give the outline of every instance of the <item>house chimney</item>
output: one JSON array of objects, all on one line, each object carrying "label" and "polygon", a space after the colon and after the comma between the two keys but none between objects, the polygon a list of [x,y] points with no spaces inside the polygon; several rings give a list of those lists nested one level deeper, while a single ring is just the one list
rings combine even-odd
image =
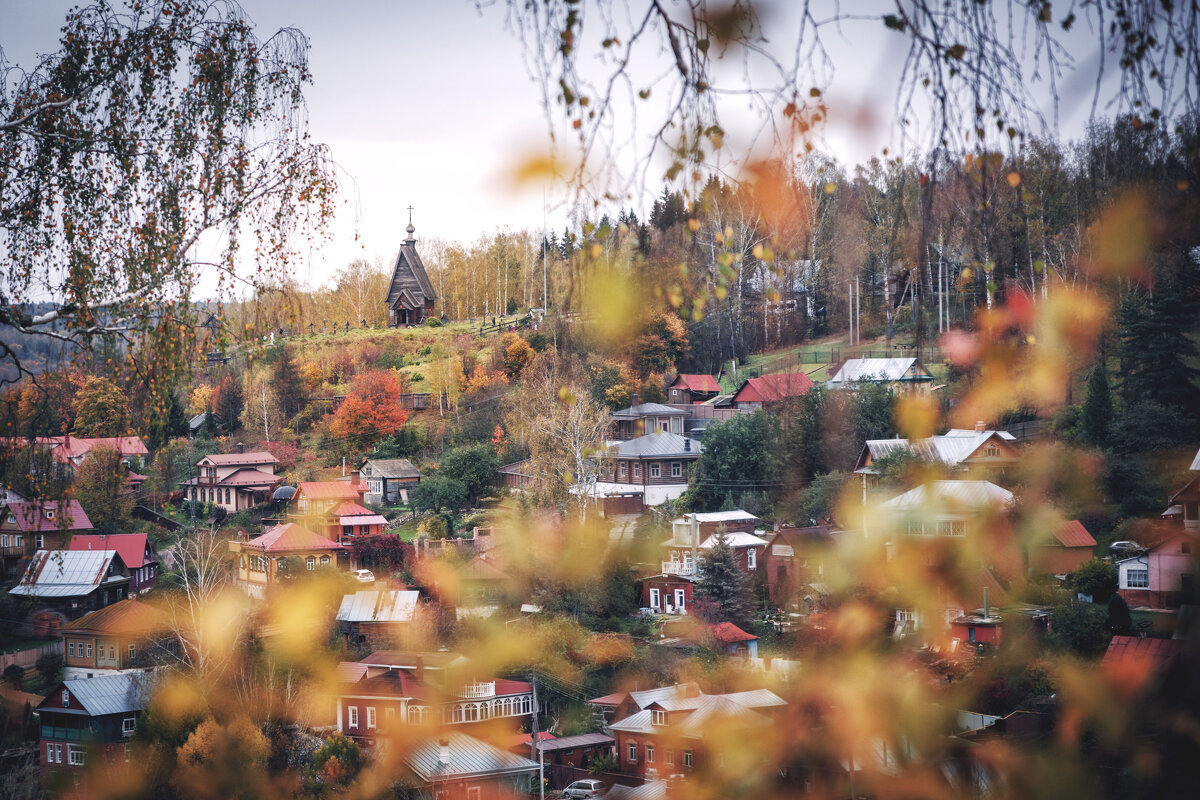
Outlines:
[{"label": "house chimney", "polygon": [[640,393],[635,392],[632,396],[631,401],[631,406],[635,407],[640,405]]},{"label": "house chimney", "polygon": [[991,617],[990,613],[989,590],[986,586],[983,589],[983,616],[985,620]]},{"label": "house chimney", "polygon": [[239,454],[244,454],[245,450],[244,442],[238,442],[236,445],[236,452]]},{"label": "house chimney", "polygon": [[450,744],[448,739],[441,739],[439,742],[439,764],[443,767],[449,767],[450,763]]},{"label": "house chimney", "polygon": [[352,485],[356,487],[360,487],[360,470],[356,469],[350,471],[350,480]]},{"label": "house chimney", "polygon": [[987,425],[985,421],[980,420],[975,422],[975,432],[983,432],[987,430]]}]

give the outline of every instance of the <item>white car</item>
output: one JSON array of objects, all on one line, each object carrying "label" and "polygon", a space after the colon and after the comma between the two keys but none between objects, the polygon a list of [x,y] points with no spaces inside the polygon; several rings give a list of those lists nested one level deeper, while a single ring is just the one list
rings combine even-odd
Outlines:
[{"label": "white car", "polygon": [[562,795],[565,798],[591,798],[601,796],[607,792],[608,787],[604,782],[592,779],[586,779],[574,782],[569,785],[563,790]]},{"label": "white car", "polygon": [[366,569],[359,569],[354,571],[354,577],[358,582],[365,583],[375,583],[375,577],[371,571]]}]

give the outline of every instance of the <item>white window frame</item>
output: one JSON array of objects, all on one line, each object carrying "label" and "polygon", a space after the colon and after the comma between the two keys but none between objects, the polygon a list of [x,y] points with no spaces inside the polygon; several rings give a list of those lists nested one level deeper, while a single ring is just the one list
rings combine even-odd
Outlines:
[{"label": "white window frame", "polygon": [[316,558],[313,556],[308,556],[305,561],[307,570],[315,570],[316,564]]},{"label": "white window frame", "polygon": [[654,763],[655,749],[654,745],[651,743],[647,743],[645,747],[645,760],[647,764]]},{"label": "white window frame", "polygon": [[367,729],[375,729],[377,726],[377,722],[376,707],[367,707],[366,711],[367,723]]},{"label": "white window frame", "polygon": [[348,727],[357,728],[358,726],[358,706],[348,706]]},{"label": "white window frame", "polygon": [[667,724],[667,712],[664,710],[656,709],[652,709],[652,725],[663,726]]},{"label": "white window frame", "polygon": [[637,742],[629,742],[627,745],[627,761],[631,763],[636,763],[637,759]]},{"label": "white window frame", "polygon": [[67,754],[68,764],[74,766],[85,766],[86,762],[86,749],[82,746],[67,744]]},{"label": "white window frame", "polygon": [[649,588],[649,608],[657,609],[661,607],[660,598],[660,590],[657,588]]},{"label": "white window frame", "polygon": [[[1149,589],[1149,571],[1148,567],[1130,568],[1126,570],[1126,588],[1137,589]],[[1135,583],[1134,579],[1135,573],[1138,577],[1138,581]]]},{"label": "white window frame", "polygon": [[661,477],[661,467],[659,462],[652,462],[650,465],[650,478],[652,479]]},{"label": "white window frame", "polygon": [[686,590],[682,589],[676,589],[674,592],[675,605],[678,613],[683,613],[685,609]]},{"label": "white window frame", "polygon": [[36,549],[44,549],[44,535],[38,533],[35,537],[35,543]]},{"label": "white window frame", "polygon": [[684,751],[684,766],[690,768],[693,766],[693,751],[689,749]]},{"label": "white window frame", "polygon": [[75,658],[75,644],[72,640],[72,642],[68,642],[68,657]]},{"label": "white window frame", "polygon": [[752,547],[747,549],[747,569],[750,571],[754,571],[757,567],[756,558],[757,554],[755,549]]},{"label": "white window frame", "polygon": [[671,477],[682,477],[682,462],[676,461],[671,463]]},{"label": "white window frame", "polygon": [[643,472],[641,463],[633,463],[633,480],[641,480]]},{"label": "white window frame", "polygon": [[62,707],[69,707],[70,703],[70,694],[69,690],[64,689],[61,695]]},{"label": "white window frame", "polygon": [[127,655],[130,660],[134,659],[136,656],[136,644],[130,643],[127,648]]},{"label": "white window frame", "polygon": [[125,735],[130,735],[134,733],[136,724],[136,717],[125,717],[122,721],[122,733]]}]

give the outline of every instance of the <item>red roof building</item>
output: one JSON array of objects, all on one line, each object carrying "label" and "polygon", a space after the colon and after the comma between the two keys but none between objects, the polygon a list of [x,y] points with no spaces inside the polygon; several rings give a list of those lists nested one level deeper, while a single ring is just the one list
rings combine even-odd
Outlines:
[{"label": "red roof building", "polygon": [[145,602],[129,598],[90,613],[63,626],[64,680],[88,678],[148,667],[152,662],[146,659],[144,651],[150,640],[169,630],[168,621],[163,612]]},{"label": "red roof building", "polygon": [[349,564],[347,548],[340,544],[294,523],[283,523],[253,539],[229,542],[230,553],[237,559],[235,582],[253,597],[264,599],[268,587],[278,582],[281,577],[323,567],[336,567],[347,568]]},{"label": "red roof building", "polygon": [[0,509],[0,557],[3,569],[3,578],[12,579],[22,574],[26,565],[38,550],[61,550],[74,534],[94,529],[78,500],[64,501],[44,501],[37,503],[29,501],[11,502]]},{"label": "red roof building", "polygon": [[766,375],[745,381],[734,396],[733,401],[737,408],[761,408],[787,399],[800,397],[807,393],[814,385],[811,379],[804,373],[782,373]]},{"label": "red roof building", "polygon": [[1079,520],[1071,520],[1064,522],[1054,530],[1053,537],[1041,543],[1030,555],[1030,568],[1036,573],[1063,575],[1072,572],[1085,562],[1093,558],[1096,541]]},{"label": "red roof building", "polygon": [[669,402],[677,404],[688,404],[707,401],[717,396],[720,392],[720,387],[717,381],[712,375],[702,374],[680,374],[667,388]]},{"label": "red roof building", "polygon": [[157,556],[146,533],[129,533],[108,535],[74,535],[67,549],[76,551],[85,550],[116,550],[131,573],[130,594],[136,594],[146,591],[156,583],[159,571]]},{"label": "red roof building", "polygon": [[195,476],[180,482],[189,500],[204,503],[213,503],[231,514],[251,508],[269,499],[270,494],[284,477],[273,473],[278,462],[270,452],[260,451],[247,453],[242,452],[206,455],[197,462]]},{"label": "red roof building", "polygon": [[1112,671],[1124,671],[1128,670],[1138,672],[1144,677],[1151,673],[1160,673],[1168,667],[1174,658],[1178,656],[1181,650],[1182,640],[1117,635],[1111,639],[1102,661],[1105,669]]}]

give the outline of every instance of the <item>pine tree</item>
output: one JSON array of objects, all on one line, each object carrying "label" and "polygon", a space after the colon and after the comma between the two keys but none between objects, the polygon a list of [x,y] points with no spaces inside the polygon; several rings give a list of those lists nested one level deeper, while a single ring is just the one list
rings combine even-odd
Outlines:
[{"label": "pine tree", "polygon": [[304,406],[307,400],[304,383],[288,349],[285,345],[275,366],[274,377],[274,388],[281,411],[285,418],[289,419],[295,416]]},{"label": "pine tree", "polygon": [[1119,350],[1123,380],[1120,387],[1124,410],[1127,414],[1139,403],[1153,401],[1178,413],[1187,432],[1194,428],[1200,409],[1200,371],[1189,364],[1199,358],[1196,346],[1188,335],[1195,321],[1174,287],[1164,284],[1156,287],[1153,295],[1148,296],[1140,292],[1131,293],[1123,300],[1118,313]]},{"label": "pine tree", "polygon": [[700,556],[701,577],[696,586],[697,605],[701,614],[714,623],[727,621],[742,625],[749,617],[750,605],[745,577],[739,566],[737,555],[725,532],[721,530],[716,535],[714,545]]},{"label": "pine tree", "polygon": [[1086,443],[1096,447],[1106,447],[1110,441],[1113,410],[1103,355],[1094,367],[1090,376],[1085,400],[1082,411],[1081,427],[1082,437]]}]

